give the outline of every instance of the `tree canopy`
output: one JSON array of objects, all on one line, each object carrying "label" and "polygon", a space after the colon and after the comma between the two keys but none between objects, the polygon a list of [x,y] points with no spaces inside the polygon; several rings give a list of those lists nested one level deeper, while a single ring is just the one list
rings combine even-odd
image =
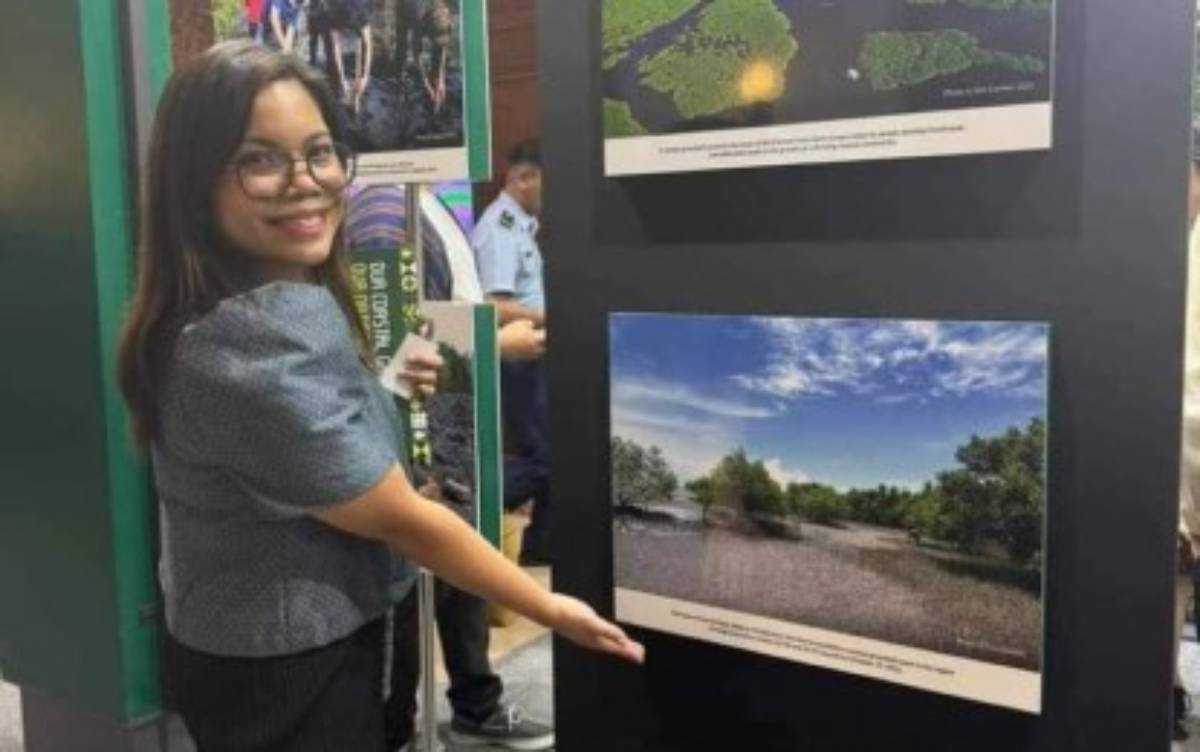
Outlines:
[{"label": "tree canopy", "polygon": [[[913,538],[947,542],[966,552],[1000,550],[1019,563],[1034,560],[1040,554],[1045,498],[1045,422],[1037,417],[1022,428],[1014,427],[997,436],[974,436],[955,450],[956,467],[944,470],[918,490],[882,484],[872,488],[854,488],[843,491],[822,483],[790,483],[785,490],[771,477],[762,461],[752,460],[740,446],[725,456],[706,474],[684,485],[703,512],[703,520],[710,521],[712,509],[721,509],[755,523],[767,533],[779,529],[778,520],[783,517],[824,525],[853,522],[907,530]],[[637,450],[645,457],[660,457],[655,447],[650,453],[622,441],[621,458],[633,468],[653,464],[644,458],[637,464]],[[631,468],[618,471],[614,465],[614,477],[643,478]]]},{"label": "tree canopy", "polygon": [[658,446],[646,448],[635,442],[618,437],[612,437],[611,448],[613,503],[618,506],[631,506],[670,499],[678,487],[678,479],[665,460]]}]

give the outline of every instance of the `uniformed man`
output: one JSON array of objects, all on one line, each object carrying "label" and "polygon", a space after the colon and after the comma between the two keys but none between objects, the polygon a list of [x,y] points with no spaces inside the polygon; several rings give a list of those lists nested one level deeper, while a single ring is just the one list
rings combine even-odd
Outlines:
[{"label": "uniformed man", "polygon": [[[483,292],[495,303],[501,324],[527,319],[538,327],[544,326],[543,259],[536,239],[542,203],[542,173],[538,143],[525,141],[510,150],[504,190],[485,211],[471,236]],[[506,431],[512,453],[505,466],[505,504],[511,508],[533,499],[532,519],[522,542],[521,564],[530,565],[550,563],[548,539],[548,449],[544,365],[541,360],[502,363],[502,397]]]}]

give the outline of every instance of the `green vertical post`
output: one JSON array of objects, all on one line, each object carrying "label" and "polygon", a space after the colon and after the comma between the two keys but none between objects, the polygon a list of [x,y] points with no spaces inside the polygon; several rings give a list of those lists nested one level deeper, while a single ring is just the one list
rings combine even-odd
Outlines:
[{"label": "green vertical post", "polygon": [[503,548],[503,471],[499,360],[496,309],[491,305],[476,305],[474,311],[475,355],[473,359],[474,373],[474,398],[476,446],[475,459],[476,491],[478,520],[476,525],[481,535],[498,548]]}]

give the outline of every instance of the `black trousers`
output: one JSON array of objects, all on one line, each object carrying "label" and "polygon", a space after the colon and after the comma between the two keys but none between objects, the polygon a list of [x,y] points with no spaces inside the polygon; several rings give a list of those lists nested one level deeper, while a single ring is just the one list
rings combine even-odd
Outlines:
[{"label": "black trousers", "polygon": [[[496,710],[503,692],[503,682],[493,671],[488,658],[489,632],[486,603],[480,599],[438,580],[435,587],[435,617],[450,685],[447,696],[455,716],[480,723]],[[416,705],[416,695],[420,677],[418,609],[416,586],[393,608],[394,630],[390,695],[385,709],[388,744],[394,749],[412,738]]]},{"label": "black trousers", "polygon": [[268,658],[232,658],[193,650],[167,637],[165,650],[165,674],[170,696],[201,752],[385,752],[383,703],[381,688],[385,632],[383,619],[371,622],[344,639],[324,647],[300,653]]},{"label": "black trousers", "polygon": [[550,504],[549,491],[549,439],[544,365],[541,361],[501,363],[502,403],[506,436],[515,455],[504,463],[504,505],[511,509],[532,498],[534,502],[529,526],[524,533],[523,550],[547,558],[549,553]]}]

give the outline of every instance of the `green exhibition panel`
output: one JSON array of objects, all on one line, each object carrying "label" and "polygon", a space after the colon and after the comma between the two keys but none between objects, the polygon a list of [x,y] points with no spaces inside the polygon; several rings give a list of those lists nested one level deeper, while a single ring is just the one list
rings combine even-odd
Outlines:
[{"label": "green exhibition panel", "polygon": [[[7,73],[0,91],[0,116],[7,146],[0,150],[0,343],[4,353],[0,377],[0,641],[0,667],[6,680],[67,705],[124,724],[151,717],[160,710],[153,520],[148,469],[133,451],[115,378],[115,344],[131,278],[133,237],[132,174],[123,40],[130,23],[119,0],[50,0],[24,4],[0,26],[0,64]],[[138,24],[165,29],[164,6],[138,2]],[[161,64],[148,78],[161,81]]]}]

